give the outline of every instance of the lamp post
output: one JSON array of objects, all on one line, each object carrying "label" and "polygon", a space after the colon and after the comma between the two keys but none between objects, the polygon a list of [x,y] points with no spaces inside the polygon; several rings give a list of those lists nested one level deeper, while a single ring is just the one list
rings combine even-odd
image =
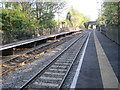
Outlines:
[{"label": "lamp post", "polygon": [[[99,7],[98,10],[98,17],[100,17],[100,22],[102,18],[101,19],[102,13],[102,6],[103,8],[102,3],[104,3],[100,0],[96,0]],[[99,24],[99,29],[101,33],[101,26]]]}]

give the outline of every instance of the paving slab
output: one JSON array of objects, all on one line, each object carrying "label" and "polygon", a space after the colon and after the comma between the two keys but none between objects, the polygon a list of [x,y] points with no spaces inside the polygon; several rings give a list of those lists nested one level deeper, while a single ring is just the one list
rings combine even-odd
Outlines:
[{"label": "paving slab", "polygon": [[78,79],[77,83],[76,88],[101,88],[103,87],[102,82],[100,71],[99,64],[98,65],[98,60],[95,46],[93,34],[93,31],[91,31],[91,33],[88,43],[85,54],[83,61],[83,62],[80,73]]},{"label": "paving slab", "polygon": [[[118,52],[119,52],[120,48],[120,46],[108,38],[100,32],[96,30],[90,30],[91,33],[86,50],[83,60],[83,62],[79,75],[76,86],[76,89],[82,88],[97,89],[95,88],[102,90],[100,89],[107,88],[116,88],[118,85],[114,83],[118,83],[119,85],[120,79],[120,63],[119,59],[120,60],[119,56],[120,56]],[[107,70],[110,72],[106,73],[106,71]],[[113,81],[111,81],[107,80],[109,79]]]},{"label": "paving slab", "polygon": [[100,43],[109,61],[117,77],[120,83],[120,52],[119,54],[120,50],[120,46],[108,38],[103,34],[102,34],[98,31],[96,30],[95,32]]}]

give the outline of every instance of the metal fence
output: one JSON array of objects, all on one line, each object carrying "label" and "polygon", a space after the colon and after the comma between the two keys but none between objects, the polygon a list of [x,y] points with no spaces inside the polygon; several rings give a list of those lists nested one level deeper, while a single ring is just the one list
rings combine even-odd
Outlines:
[{"label": "metal fence", "polygon": [[104,25],[100,27],[101,32],[105,35],[110,39],[120,45],[120,26],[114,25],[108,25],[104,26]]}]

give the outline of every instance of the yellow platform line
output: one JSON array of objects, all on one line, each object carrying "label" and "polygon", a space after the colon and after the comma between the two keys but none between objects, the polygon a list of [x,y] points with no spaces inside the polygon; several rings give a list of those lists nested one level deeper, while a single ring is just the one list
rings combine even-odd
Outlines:
[{"label": "yellow platform line", "polygon": [[103,84],[103,88],[118,88],[119,82],[118,84],[118,80],[114,72],[112,67],[111,66],[109,61],[101,45],[95,33],[95,30],[94,32],[94,37],[96,50],[97,52],[98,60],[100,68],[101,75]]}]

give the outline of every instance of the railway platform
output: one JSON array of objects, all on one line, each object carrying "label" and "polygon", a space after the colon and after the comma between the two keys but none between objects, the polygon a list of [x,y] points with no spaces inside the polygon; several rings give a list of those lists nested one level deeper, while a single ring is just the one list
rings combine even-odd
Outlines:
[{"label": "railway platform", "polygon": [[53,39],[51,40],[57,39],[63,36],[69,35],[76,32],[83,31],[81,30],[75,30],[73,31],[68,31],[57,34],[50,35],[46,36],[42,36],[38,38],[36,38],[24,40],[13,42],[8,44],[0,45],[0,54],[1,52],[2,56],[13,55],[14,51],[13,48],[29,48],[36,47],[36,46],[41,44],[42,43],[46,43],[48,39],[49,40]]},{"label": "railway platform", "polygon": [[120,79],[120,69],[119,54],[120,46],[106,37],[106,36],[96,30],[83,30],[83,32],[82,33],[78,33],[69,37],[64,37],[55,42],[45,43],[44,45],[34,48],[36,49],[31,50],[23,55],[19,56],[16,58],[7,61],[3,63],[3,68],[2,66],[3,72],[2,71],[3,78],[3,84],[2,88],[4,89],[9,88],[16,88],[20,90],[24,90],[25,88],[32,89],[40,89],[45,88],[45,90],[51,88],[65,89],[68,88],[76,90],[87,90],[85,89],[92,90],[104,90],[104,88],[109,90],[118,90]]},{"label": "railway platform", "polygon": [[[107,88],[113,90],[118,90],[120,79],[120,67],[119,54],[120,46],[114,42],[109,39],[99,31],[95,30],[90,30],[90,32],[91,32],[89,37],[88,42],[84,48],[83,53],[80,59],[80,62],[77,69],[71,85],[71,88],[79,89],[80,88],[86,89],[91,88],[91,90],[94,89],[99,88],[100,90],[104,88]],[[81,61],[82,60],[84,61]]]}]

